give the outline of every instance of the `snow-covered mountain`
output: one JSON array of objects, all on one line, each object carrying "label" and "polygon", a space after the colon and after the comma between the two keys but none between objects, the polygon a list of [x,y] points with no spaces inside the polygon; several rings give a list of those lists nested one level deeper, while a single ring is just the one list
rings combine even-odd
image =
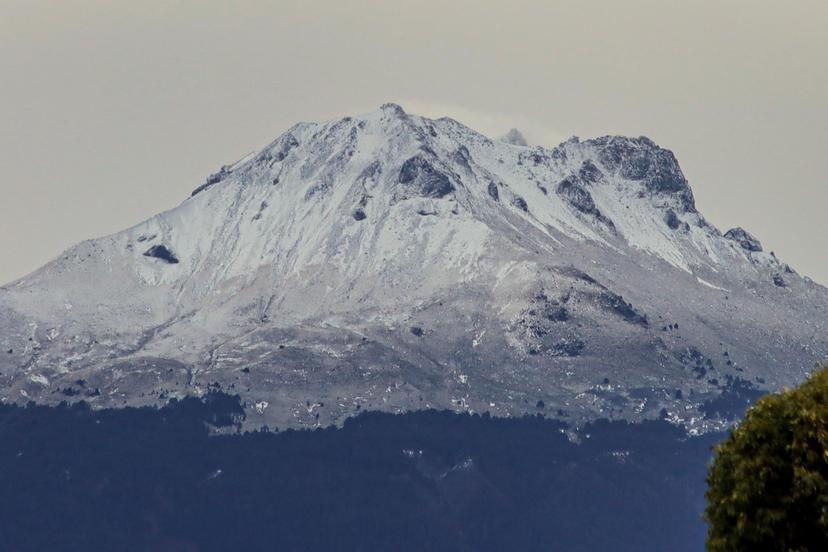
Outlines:
[{"label": "snow-covered mountain", "polygon": [[573,138],[551,150],[527,145],[518,131],[494,141],[449,118],[434,120],[406,114],[400,106],[388,104],[368,115],[319,124],[298,123],[262,150],[214,173],[181,205],[117,234],[79,244],[29,276],[0,288],[0,392],[4,400],[53,402],[81,398],[100,406],[152,404],[217,388],[243,396],[251,424],[283,427],[335,423],[366,408],[396,411],[433,407],[508,415],[539,412],[577,422],[600,417],[638,419],[663,415],[696,431],[720,425],[724,417],[712,407],[718,397],[750,388],[774,389],[795,383],[828,354],[828,290],[796,273],[740,227],[722,234],[696,211],[693,194],[673,154],[646,138],[606,137],[583,141]]}]

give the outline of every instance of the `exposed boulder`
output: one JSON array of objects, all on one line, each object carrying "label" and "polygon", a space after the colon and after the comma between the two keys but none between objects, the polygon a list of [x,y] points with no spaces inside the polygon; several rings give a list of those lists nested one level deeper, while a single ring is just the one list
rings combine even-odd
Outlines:
[{"label": "exposed boulder", "polygon": [[738,243],[740,247],[748,251],[755,252],[760,252],[763,250],[760,241],[741,227],[736,227],[729,230],[724,234],[724,237]]}]

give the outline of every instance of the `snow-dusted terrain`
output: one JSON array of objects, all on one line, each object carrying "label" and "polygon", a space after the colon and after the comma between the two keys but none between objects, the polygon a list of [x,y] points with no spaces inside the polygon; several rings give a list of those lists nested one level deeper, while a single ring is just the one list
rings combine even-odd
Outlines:
[{"label": "snow-dusted terrain", "polygon": [[636,419],[664,416],[697,432],[726,423],[704,403],[746,386],[772,390],[799,382],[816,362],[828,359],[828,290],[796,273],[741,228],[723,234],[697,213],[692,192],[672,153],[643,138],[607,137],[583,141],[573,138],[552,150],[528,146],[517,131],[494,141],[450,119],[428,120],[388,103],[372,114],[320,124],[297,124],[261,151],[213,174],[181,205],[120,233],[79,244],[29,276],[0,288],[0,393],[4,400],[50,402],[83,399],[99,406],[158,404],[172,398],[219,388],[244,398],[250,426],[291,427],[336,423],[365,409],[400,411],[431,407],[509,415],[540,412],[577,423],[601,417]]}]

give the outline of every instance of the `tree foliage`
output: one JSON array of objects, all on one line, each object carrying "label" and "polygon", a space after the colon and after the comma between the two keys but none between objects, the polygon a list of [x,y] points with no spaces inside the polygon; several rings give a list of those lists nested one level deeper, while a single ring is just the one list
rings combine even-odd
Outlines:
[{"label": "tree foliage", "polygon": [[715,451],[715,457],[708,474],[707,508],[705,514],[709,526],[707,544],[710,552],[753,551],[774,551],[799,552],[828,550],[828,366],[814,374],[800,387],[763,397],[749,410],[744,420]]}]

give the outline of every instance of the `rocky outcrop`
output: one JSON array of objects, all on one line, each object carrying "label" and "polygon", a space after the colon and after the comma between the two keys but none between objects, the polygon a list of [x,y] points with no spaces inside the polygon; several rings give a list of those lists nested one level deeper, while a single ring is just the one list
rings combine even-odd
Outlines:
[{"label": "rocky outcrop", "polygon": [[448,175],[434,167],[423,155],[417,155],[405,161],[401,167],[398,182],[404,186],[406,191],[413,195],[422,197],[441,198],[453,192],[455,189]]},{"label": "rocky outcrop", "polygon": [[191,198],[192,197],[202,192],[221,181],[228,176],[230,172],[229,167],[225,165],[221,167],[219,171],[208,176],[204,183],[196,188],[191,194]]},{"label": "rocky outcrop", "polygon": [[176,256],[170,249],[163,245],[154,245],[142,254],[145,256],[159,259],[169,264],[175,264],[179,263],[179,259]]},{"label": "rocky outcrop", "polygon": [[639,312],[629,303],[622,298],[624,297],[607,290],[598,295],[598,302],[603,308],[612,312],[624,319],[625,321],[645,327],[649,327],[647,316]]},{"label": "rocky outcrop", "polygon": [[585,342],[575,333],[577,329],[566,324],[570,319],[570,314],[565,305],[560,301],[547,295],[544,290],[538,290],[531,298],[528,305],[522,312],[515,328],[519,341],[529,355],[535,356],[542,355],[553,357],[567,356],[571,357],[578,356],[585,347]]},{"label": "rocky outcrop", "polygon": [[[492,415],[521,416],[542,396],[550,413],[563,408],[573,424],[610,416],[624,421],[656,417],[664,407],[675,422],[702,432],[720,423],[700,415],[701,404],[715,398],[725,377],[740,375],[771,389],[794,383],[803,371],[828,354],[823,321],[828,299],[825,289],[794,272],[772,255],[745,253],[762,247],[744,232],[731,231],[727,238],[685,206],[692,197],[672,154],[641,138],[571,139],[553,150],[506,145],[449,119],[429,120],[388,105],[372,114],[318,124],[300,123],[263,149],[207,178],[210,187],[178,206],[119,233],[78,244],[38,271],[0,292],[0,401],[64,401],[79,378],[101,394],[84,398],[99,407],[139,405],[202,392],[216,385],[240,396],[247,405],[270,404],[267,409],[249,407],[250,426],[307,427],[338,423],[362,410],[404,411],[427,407],[490,411]],[[728,357],[714,368],[683,365],[673,352],[694,346],[706,359]],[[613,384],[594,396],[587,391],[608,376]]]},{"label": "rocky outcrop", "polygon": [[763,249],[759,240],[741,227],[736,227],[729,230],[724,234],[724,237],[736,242],[744,250],[752,252],[761,252]]},{"label": "rocky outcrop", "polygon": [[578,175],[572,175],[562,180],[557,186],[556,193],[561,197],[571,206],[579,212],[590,216],[603,223],[610,228],[614,230],[614,225],[611,220],[604,216],[597,207],[590,193],[586,189],[583,181]]},{"label": "rocky outcrop", "polygon": [[673,209],[667,209],[664,215],[664,220],[668,227],[674,230],[678,229],[682,223]]},{"label": "rocky outcrop", "polygon": [[599,160],[606,169],[627,180],[641,181],[647,191],[654,194],[663,194],[673,196],[678,199],[683,210],[695,211],[694,197],[674,155],[671,151],[661,148],[646,137],[632,138],[613,136],[608,136],[586,142],[597,149]]},{"label": "rocky outcrop", "polygon": [[604,176],[602,171],[590,160],[585,160],[582,164],[578,172],[578,176],[582,182],[590,184],[600,181]]}]

